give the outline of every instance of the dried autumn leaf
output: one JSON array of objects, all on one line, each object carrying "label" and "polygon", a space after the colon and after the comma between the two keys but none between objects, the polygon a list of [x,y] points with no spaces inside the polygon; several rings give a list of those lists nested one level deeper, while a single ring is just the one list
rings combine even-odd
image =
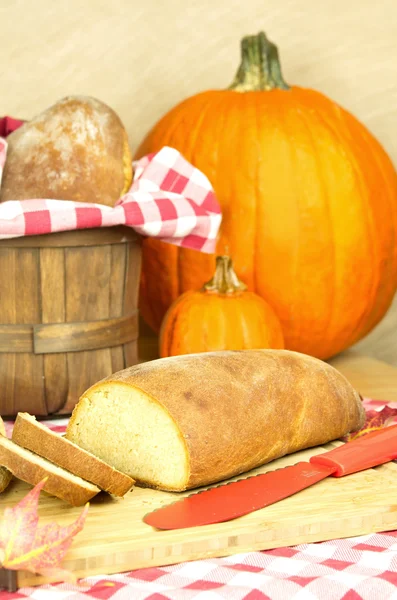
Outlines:
[{"label": "dried autumn leaf", "polygon": [[48,578],[73,582],[77,579],[73,574],[59,567],[72,542],[74,536],[83,528],[88,510],[88,504],[75,522],[68,526],[64,527],[54,522],[42,527],[38,527],[39,518],[37,511],[39,496],[46,479],[37,484],[14,508],[5,508],[3,520],[0,526],[0,563],[2,567],[15,570],[25,570],[43,575]]},{"label": "dried autumn leaf", "polygon": [[362,428],[355,432],[349,434],[344,438],[344,441],[352,441],[362,436],[375,430],[380,429],[389,425],[393,422],[397,420],[397,409],[386,406],[380,411],[372,410],[366,411],[366,419]]}]

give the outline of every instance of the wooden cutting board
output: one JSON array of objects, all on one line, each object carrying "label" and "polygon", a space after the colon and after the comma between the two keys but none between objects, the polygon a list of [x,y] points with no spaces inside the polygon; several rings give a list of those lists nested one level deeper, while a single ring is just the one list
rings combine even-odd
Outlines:
[{"label": "wooden cutting board", "polygon": [[[124,499],[116,500],[102,493],[92,500],[84,529],[76,537],[63,563],[64,568],[74,572],[78,578],[91,575],[108,574],[152,566],[158,566],[211,557],[218,557],[255,550],[260,550],[359,535],[372,532],[397,529],[397,464],[390,463],[385,465],[340,479],[329,478],[299,493],[276,504],[227,523],[175,531],[158,531],[143,523],[142,518],[147,512],[180,498],[183,494],[168,493],[135,487]],[[381,362],[351,353],[332,361],[335,366],[346,375],[363,395],[397,401],[397,369]],[[63,525],[71,523],[81,511],[43,493],[40,499],[39,509],[42,525],[54,520]],[[250,475],[276,469],[307,459],[314,454],[329,450],[339,442],[300,452],[278,460],[267,466],[251,471]],[[12,506],[28,492],[31,486],[15,480],[0,497],[0,516],[6,506]],[[46,582],[45,578],[22,571],[17,574],[18,587],[37,585]]]}]

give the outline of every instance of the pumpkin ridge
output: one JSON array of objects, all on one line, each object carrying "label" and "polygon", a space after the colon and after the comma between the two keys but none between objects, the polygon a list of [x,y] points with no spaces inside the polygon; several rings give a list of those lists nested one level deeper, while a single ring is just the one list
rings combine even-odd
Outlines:
[{"label": "pumpkin ridge", "polygon": [[[318,114],[327,127],[333,134],[336,140],[340,143],[352,169],[355,185],[359,192],[361,214],[366,215],[366,229],[365,234],[368,238],[369,255],[372,264],[379,264],[379,248],[375,248],[374,234],[375,227],[370,206],[370,198],[368,185],[363,185],[363,180],[367,183],[364,170],[360,176],[360,170],[357,161],[356,149],[353,150],[351,144],[347,143],[347,136],[342,134],[339,130],[332,125],[327,118],[327,113],[320,108]],[[378,285],[374,278],[371,278],[366,295],[372,299],[366,305],[356,321],[355,329],[349,331],[349,334],[342,340],[344,346],[349,339],[351,345],[362,336],[361,330],[363,322],[370,317],[374,306],[375,291]],[[340,106],[334,103],[341,115],[345,112]],[[379,269],[377,269],[377,278],[379,282]],[[354,148],[356,148],[357,143],[355,139]],[[335,289],[339,289],[338,285]]]},{"label": "pumpkin ridge", "polygon": [[[164,314],[160,315],[162,306],[159,302],[166,303],[168,309],[172,302],[178,295],[174,289],[174,281],[170,281],[169,273],[172,269],[176,270],[176,264],[178,249],[176,245],[169,244],[158,239],[148,237],[142,239],[142,252],[141,275],[139,291],[139,308],[143,318],[154,331],[158,334],[160,328],[162,319]],[[168,284],[167,296],[171,296],[171,300],[165,300],[162,294],[162,288]],[[155,268],[158,272],[154,282],[147,274],[151,273]],[[162,264],[161,260],[166,256],[167,261],[166,265]],[[157,300],[149,303],[148,299],[152,296]]]},{"label": "pumpkin ridge", "polygon": [[[255,231],[255,236],[253,246],[254,251],[253,254],[253,265],[255,265],[257,260],[259,244],[259,205],[260,201],[259,196],[260,166],[260,160],[257,160],[256,166],[255,181],[254,191],[255,195],[255,218],[256,222]],[[259,109],[260,109],[258,96],[255,97],[255,113],[257,137],[257,144],[259,149],[261,143]],[[257,294],[258,286],[258,276],[257,269],[253,268],[252,270],[253,274],[253,289]]]},{"label": "pumpkin ridge", "polygon": [[[221,315],[222,327],[223,339],[223,343],[225,347],[229,347],[228,330],[226,315],[224,310],[221,310],[220,312],[222,316]],[[217,297],[215,301],[219,304],[223,301]],[[207,313],[209,313],[209,306],[207,306]],[[206,320],[208,323],[207,319]]]},{"label": "pumpkin ridge", "polygon": [[[194,126],[194,135],[189,138],[189,145],[184,148],[187,158],[196,168],[198,163],[197,158],[199,144],[196,142],[201,139],[202,129],[209,111],[217,110],[223,103],[224,99],[219,91],[207,92],[210,96],[203,109],[200,113],[199,119]],[[182,294],[189,288],[184,284],[183,273],[187,267],[186,262],[189,262],[192,255],[190,251],[180,247],[178,249],[177,256],[176,273],[178,285],[178,294]],[[211,186],[215,187],[212,180],[210,180]],[[205,175],[209,178],[209,173],[205,172]]]},{"label": "pumpkin ridge", "polygon": [[[277,335],[273,344],[275,348],[284,348],[284,335],[282,329],[281,324],[275,311],[273,307],[268,304],[267,303],[265,309],[266,315],[266,319],[268,319],[270,323],[270,326],[273,332],[277,332]],[[257,309],[260,313],[258,303],[256,303]]]},{"label": "pumpkin ridge", "polygon": [[[199,129],[202,125],[204,119],[210,109],[212,108],[214,100],[214,92],[210,91],[199,94],[200,102],[195,102],[194,113],[198,113],[197,108],[200,108],[199,116],[194,129],[195,135],[189,138],[189,146],[185,146],[182,154],[189,157],[188,160],[196,167],[193,157],[192,147],[194,149],[196,144],[195,143],[198,138],[199,133]],[[178,246],[175,256],[175,265],[177,289],[177,297],[186,291],[184,286],[182,273],[184,266],[184,249]],[[178,122],[178,130],[180,124],[187,118],[188,122],[192,111],[191,103],[186,101],[185,110],[182,111],[181,119]],[[203,102],[203,98],[205,95],[205,102]],[[175,128],[172,134],[175,133]]]},{"label": "pumpkin ridge", "polygon": [[[397,188],[397,174],[395,171],[394,166],[390,159],[376,138],[368,131],[364,129],[361,131],[363,139],[367,142],[375,139],[376,145],[372,143],[367,144],[370,148],[370,153],[372,156],[371,164],[375,163],[379,172],[382,176],[387,193],[383,197],[387,197],[387,201],[389,208],[389,215],[392,219],[393,225],[390,229],[392,234],[391,246],[391,250],[393,254],[393,258],[388,261],[390,265],[389,270],[394,281],[394,289],[397,290],[397,204],[394,199]],[[369,323],[363,327],[363,333],[359,339],[361,339],[377,324],[384,313],[378,317],[380,301],[375,292],[375,302],[373,306],[372,317]],[[396,185],[394,190],[390,183],[390,179],[387,175],[387,172],[380,157],[387,159],[395,173],[395,177]],[[349,131],[352,125],[356,128],[356,124],[347,118]],[[376,292],[380,290],[380,277],[378,283]],[[393,299],[392,297],[388,305],[391,305]]]},{"label": "pumpkin ridge", "polygon": [[[220,141],[222,137],[223,136],[218,136],[215,144],[214,145],[214,161],[213,161],[215,173],[215,178],[216,176],[217,166],[219,162]],[[226,120],[226,111],[224,108],[221,112],[221,114],[218,118],[221,124],[220,126],[220,130],[221,132],[224,128],[224,124]],[[217,187],[217,180],[211,181],[213,184],[214,189],[218,188]]]},{"label": "pumpkin ridge", "polygon": [[[250,281],[247,281],[249,289],[257,293],[257,280],[258,270],[256,266],[259,246],[259,233],[258,220],[260,208],[259,203],[260,202],[259,195],[260,167],[260,162],[257,158],[255,162],[255,169],[252,180],[252,189],[254,224],[253,233],[250,240],[245,240],[245,244],[250,244],[252,249],[249,254],[249,265]],[[247,92],[244,95],[246,103],[251,105],[254,125],[253,126],[255,132],[252,136],[251,143],[256,144],[258,149],[260,147],[261,137],[259,127],[259,118],[258,97],[260,94],[256,93],[252,99],[248,98]]]},{"label": "pumpkin ridge", "polygon": [[[313,156],[316,164],[318,177],[321,183],[321,188],[323,192],[324,206],[327,214],[327,218],[330,228],[330,237],[329,235],[332,261],[332,267],[331,271],[333,275],[333,283],[329,288],[332,294],[332,300],[329,304],[330,309],[327,320],[327,324],[323,329],[323,336],[326,337],[327,333],[330,329],[333,321],[335,311],[337,282],[337,267],[335,243],[335,228],[333,223],[331,206],[331,200],[326,183],[326,179],[324,175],[324,165],[319,155],[319,150],[317,146],[317,141],[314,137],[307,119],[305,112],[306,108],[305,105],[299,102],[301,109],[301,119],[305,126],[313,151]],[[319,119],[334,138],[334,132],[327,127],[325,122]],[[318,108],[315,113],[317,118],[319,117]]]},{"label": "pumpkin ridge", "polygon": [[[254,216],[254,224],[251,235],[245,235],[240,241],[239,245],[251,249],[245,252],[245,258],[244,265],[246,273],[245,282],[249,289],[256,289],[256,283],[255,278],[256,270],[255,266],[256,256],[256,247],[258,236],[257,218],[258,216],[258,199],[257,186],[259,170],[259,165],[257,160],[255,167],[255,174],[252,180],[247,185],[246,195],[252,199],[252,212]],[[243,93],[241,99],[243,110],[250,111],[257,124],[258,117],[255,98],[253,98],[254,103],[253,107],[247,93]],[[252,129],[246,132],[246,123],[244,119],[240,119],[240,131],[242,130],[243,136],[247,138],[247,145],[253,144],[259,140],[259,134],[257,126],[254,136],[251,133]],[[242,253],[241,247],[235,253],[238,258]],[[236,202],[231,202],[232,206],[235,206]],[[237,196],[235,191],[233,197]]]},{"label": "pumpkin ridge", "polygon": [[[167,132],[167,138],[168,140],[167,145],[172,147],[172,138],[174,134],[179,128],[183,120],[185,115],[184,108],[188,106],[188,98],[177,105],[171,112],[177,114],[177,118],[173,118],[173,114],[169,114],[166,120],[167,124],[171,120],[172,125]],[[153,127],[148,135],[148,139],[143,141],[143,143],[139,146],[134,159],[138,159],[150,152],[145,149],[146,144],[150,146],[150,139],[153,133],[161,122],[161,118]],[[158,146],[157,151],[159,151],[162,145],[161,142]],[[162,133],[159,138],[163,137]]]},{"label": "pumpkin ridge", "polygon": [[[370,203],[369,186],[363,184],[363,178],[367,183],[366,176],[366,172],[362,170],[362,176],[358,167],[356,151],[352,150],[351,144],[345,142],[344,136],[337,131],[328,120],[327,115],[320,110],[318,112],[320,117],[341,144],[346,152],[353,171],[356,184],[360,192],[361,203],[361,207],[367,216],[367,233],[369,236],[369,244],[372,264],[379,264],[379,258],[380,254],[377,242],[377,236],[374,236],[375,225]],[[374,308],[376,299],[376,292],[379,286],[380,281],[379,274],[379,268],[378,266],[376,278],[372,278],[370,290],[371,302],[367,304],[364,310],[357,321],[355,330],[350,332],[349,338],[353,338],[354,342],[358,340],[357,336],[361,337],[360,330],[362,330],[363,322],[370,317]],[[345,112],[337,103],[336,105],[342,116]],[[354,149],[358,141],[355,140]]]},{"label": "pumpkin ridge", "polygon": [[[294,289],[293,298],[300,297],[296,290],[298,286],[300,265],[300,258],[302,246],[301,217],[300,205],[301,201],[299,194],[296,194],[296,199],[298,219],[298,223],[295,250],[293,254],[294,258],[293,276],[290,284]],[[288,143],[287,144],[289,152],[289,161],[293,166],[296,161],[296,151],[294,143],[291,137],[290,133],[286,127],[288,120],[283,117],[290,109],[280,103],[278,107],[280,112],[284,135]],[[299,323],[299,325],[295,325],[295,337],[300,338],[302,329],[301,320],[296,317],[297,308],[296,303],[291,308],[289,315],[289,321],[291,322]],[[293,173],[294,181],[294,189],[299,191],[300,187],[297,183],[297,170],[293,168],[289,170]]]},{"label": "pumpkin ridge", "polygon": [[[181,304],[179,314],[178,330],[179,336],[177,348],[177,354],[184,353],[193,353],[190,347],[184,347],[184,336],[180,333],[183,332],[182,327],[185,325],[187,332],[194,331],[197,336],[197,329],[201,329],[202,317],[205,311],[205,307],[200,293],[196,291],[187,291],[184,296],[185,301]],[[207,332],[203,330],[203,336],[207,337]],[[199,318],[196,317],[198,312]]]},{"label": "pumpkin ridge", "polygon": [[[258,303],[249,295],[245,296],[245,297],[243,306],[240,306],[240,312],[243,316],[244,322],[243,334],[243,338],[244,348],[249,349],[250,347],[249,341],[250,335],[250,328],[249,323],[246,316],[248,313],[248,305],[250,309],[250,314],[255,311],[258,316],[258,321],[260,325],[261,331],[262,336],[267,336],[267,344],[269,345],[270,341],[268,338],[268,330],[264,332],[265,328],[264,326],[263,315],[261,319]],[[272,320],[267,316],[266,322],[268,323]]]},{"label": "pumpkin ridge", "polygon": [[[355,342],[362,338],[365,322],[372,321],[374,313],[376,309],[378,293],[381,284],[380,275],[380,268],[382,251],[379,245],[379,237],[377,234],[377,228],[372,206],[370,190],[373,188],[365,184],[368,180],[371,184],[373,177],[369,178],[365,169],[360,177],[357,161],[355,155],[354,160],[354,171],[360,184],[363,198],[365,198],[366,210],[368,217],[370,236],[370,246],[372,250],[372,256],[377,260],[372,262],[377,265],[376,276],[372,280],[372,294],[371,303],[358,322],[356,330],[359,333],[351,332]],[[373,147],[371,144],[369,152],[373,154]],[[363,185],[363,179],[365,183]]]},{"label": "pumpkin ridge", "polygon": [[[241,302],[237,303],[231,302],[228,307],[229,318],[234,316],[234,321],[239,323],[239,333],[241,337],[239,341],[239,346],[243,349],[247,349],[248,345],[247,344],[249,340],[249,327],[247,323],[245,312],[243,309]],[[234,322],[231,318],[231,322]]]},{"label": "pumpkin ridge", "polygon": [[[236,236],[233,233],[234,229],[232,219],[227,220],[222,218],[222,220],[216,253],[228,253],[236,257],[235,266],[239,277],[249,286],[253,270],[253,264],[252,259],[249,263],[249,270],[245,277],[239,274],[240,269],[238,265],[246,266],[246,259],[247,254],[252,256],[252,252],[248,253],[246,249],[248,244],[252,245],[252,240],[245,238],[236,240]],[[230,146],[238,140],[244,138],[246,131],[246,126],[244,119],[238,118],[234,120],[235,126],[235,130],[230,135],[230,130],[220,138],[219,145],[220,150],[219,155],[228,159],[221,162],[221,168],[231,171],[237,171],[241,169],[241,162],[239,148],[235,147],[233,153],[230,158]],[[239,182],[236,177],[229,177],[227,180],[227,190],[224,186],[222,190],[222,195],[225,200],[222,207],[222,212],[228,212],[237,211],[241,203],[240,195],[237,188]],[[238,110],[241,111],[242,107],[246,100],[246,94],[236,94],[238,97]],[[227,124],[231,122],[233,115],[228,106],[225,121]],[[242,220],[244,221],[245,215],[243,214]],[[235,101],[231,108],[235,107]],[[233,95],[233,92],[226,93]]]},{"label": "pumpkin ridge", "polygon": [[[342,134],[329,122],[327,113],[323,106],[319,106],[315,113],[319,123],[322,123],[328,132],[343,150],[347,160],[352,167],[353,174],[356,187],[360,192],[362,198],[360,205],[363,212],[365,211],[368,217],[366,220],[367,224],[366,231],[370,231],[372,222],[372,233],[374,228],[368,206],[369,196],[362,184],[362,178],[359,177],[359,171],[357,163],[357,155],[347,143],[347,136]],[[341,335],[338,335],[337,342],[338,340],[337,348],[332,352],[335,354],[340,351],[339,346],[345,346],[348,341],[350,346],[355,340],[352,343],[352,337],[356,337],[350,330],[347,336],[341,339]],[[333,328],[333,321],[335,318],[335,307],[341,306],[341,302],[335,301],[332,305],[333,309],[327,326],[324,330],[324,336],[326,336],[328,331]],[[363,320],[370,315],[367,305],[364,310],[360,315],[355,327],[359,329]],[[369,250],[371,254],[372,262],[374,262],[374,244],[369,243]],[[332,103],[343,115],[345,111],[337,103],[333,102]],[[340,288],[336,277],[334,282],[333,291]],[[369,294],[373,289],[373,280],[370,283]],[[338,266],[338,262],[334,260],[334,266]],[[328,222],[332,222],[330,213]],[[320,93],[312,91],[316,96]],[[328,204],[330,201],[328,194]],[[336,345],[334,341],[331,345]],[[317,158],[318,153],[314,154]],[[371,299],[374,296],[372,292]]]},{"label": "pumpkin ridge", "polygon": [[[176,325],[176,321],[179,313],[175,309],[175,312],[173,313],[171,321],[169,325],[169,331],[167,331],[167,335],[163,334],[165,320],[164,319],[160,328],[159,337],[159,342],[161,339],[161,343],[159,343],[159,353],[161,358],[170,355],[170,342],[173,338]],[[175,308],[176,304],[172,304],[169,310],[171,309],[171,307]]]},{"label": "pumpkin ridge", "polygon": [[[267,187],[268,165],[271,156],[266,152],[264,158],[258,166],[259,178],[263,183],[262,202],[257,204],[257,209],[261,215],[257,228],[258,248],[256,258],[256,273],[257,281],[255,290],[266,302],[270,302],[271,306],[277,306],[277,292],[271,283],[271,274],[269,278],[270,287],[265,282],[265,278],[261,277],[261,267],[264,263],[259,260],[267,260],[270,266],[269,270],[270,274],[273,268],[272,263],[279,260],[277,248],[272,242],[272,235],[267,239],[268,224],[266,218],[266,214],[271,211],[271,201],[269,200],[272,190]],[[257,94],[256,99],[259,106],[257,113],[261,132],[260,146],[269,146],[268,131],[273,129],[273,123],[277,124],[277,135],[274,136],[278,145],[283,148],[284,155],[281,160],[285,165],[285,172],[280,174],[285,181],[293,170],[292,150],[290,143],[290,138],[281,105],[289,102],[293,94],[279,94],[276,102],[272,102],[270,115],[265,99],[270,92],[263,94]],[[287,337],[291,319],[288,310],[294,295],[290,290],[277,311],[277,316],[281,319],[283,330]],[[298,268],[296,255],[292,251],[284,286],[292,290]],[[298,230],[295,226],[290,243],[297,247]],[[260,247],[270,243],[265,257],[260,251]],[[296,202],[291,200],[291,211],[298,212]],[[278,203],[277,192],[273,202]],[[272,250],[276,252],[276,257],[271,254]],[[275,94],[277,90],[271,93]]]},{"label": "pumpkin ridge", "polygon": [[[226,316],[226,311],[222,310],[218,310],[218,314],[221,313],[221,317],[220,321],[222,326],[221,332],[222,330],[222,344],[225,348],[229,348],[228,330]],[[222,305],[222,299],[216,296],[211,304],[207,303],[205,308],[205,312],[206,332],[208,329],[208,324],[210,321],[208,317],[211,316],[211,313],[217,305]]]},{"label": "pumpkin ridge", "polygon": [[[220,152],[221,142],[224,136],[218,134],[216,141],[214,145],[214,157],[213,166],[215,173],[214,180],[211,179],[214,189],[218,188],[217,174],[220,157]],[[222,209],[222,219],[218,235],[216,247],[216,253],[218,253],[218,247],[220,252],[224,252],[225,248],[220,248],[220,241],[222,232],[223,224],[223,206]],[[224,130],[227,119],[227,109],[223,108],[221,112],[221,125],[220,129],[221,133]],[[225,250],[228,251],[228,248]],[[216,255],[215,253],[215,259]]]},{"label": "pumpkin ridge", "polygon": [[[379,170],[384,176],[386,172],[383,160],[387,160],[389,166],[390,166],[394,173],[395,187],[391,186],[389,178],[385,177],[386,185],[390,193],[388,194],[390,210],[393,217],[395,228],[393,228],[393,239],[397,242],[397,203],[394,198],[397,187],[397,174],[395,166],[376,137],[372,135],[370,131],[363,129],[361,134],[367,143],[368,139],[371,143],[375,138],[376,146],[372,143],[370,145],[372,154],[374,157]],[[392,244],[394,252],[394,257],[397,257],[397,243]],[[349,126],[353,125],[356,126],[355,122],[349,122]],[[395,273],[397,276],[397,265],[396,263]],[[397,288],[397,281],[396,286]]]},{"label": "pumpkin ridge", "polygon": [[[201,137],[203,125],[205,119],[210,109],[213,110],[216,103],[216,99],[219,100],[218,104],[221,104],[223,100],[220,91],[210,91],[205,93],[208,94],[208,100],[205,104],[200,110],[200,114],[197,120],[194,124],[194,134],[189,136],[189,146],[185,146],[185,152],[189,155],[189,159],[193,166],[196,166],[196,160],[195,153],[197,153],[197,142]],[[193,112],[190,106],[189,111],[188,110],[189,115]]]},{"label": "pumpkin ridge", "polygon": [[[187,98],[179,103],[171,112],[177,115],[176,119],[171,113],[166,120],[160,119],[154,126],[146,139],[140,145],[135,155],[135,160],[154,150],[151,140],[153,132],[155,132],[160,123],[166,122],[167,139],[166,144],[163,141],[164,135],[163,131],[155,143],[156,145],[155,151],[159,151],[162,146],[167,145],[179,149],[179,144],[173,144],[172,139],[182,124],[184,120],[190,113],[190,108],[191,98]],[[148,238],[143,240],[142,248],[143,252],[142,261],[142,271],[140,289],[140,305],[142,305],[142,300],[147,305],[147,298],[149,294],[150,284],[145,282],[145,271],[151,272],[151,268],[148,264],[145,270],[145,260],[151,253],[152,238]],[[179,257],[181,253],[181,248],[164,243],[166,247],[167,257],[168,263],[173,262],[175,272],[177,272],[175,297],[178,297],[183,291],[181,288],[180,265]],[[143,310],[141,306],[141,312],[145,313],[145,319],[148,323],[157,333],[161,325],[161,319],[158,327],[156,327],[157,317],[156,313],[150,305],[156,303],[149,303],[148,307]],[[208,97],[209,92],[203,92],[197,96],[197,105],[201,102],[203,97]],[[212,98],[208,98],[207,105],[209,106]],[[172,124],[170,128],[168,124],[170,120]],[[145,248],[150,248],[148,253]],[[161,240],[154,240],[159,242],[161,245]]]}]

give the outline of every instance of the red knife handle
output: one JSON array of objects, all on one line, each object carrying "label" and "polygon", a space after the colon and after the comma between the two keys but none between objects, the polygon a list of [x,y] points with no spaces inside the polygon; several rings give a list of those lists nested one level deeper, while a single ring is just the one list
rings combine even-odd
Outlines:
[{"label": "red knife handle", "polygon": [[311,457],[309,463],[328,466],[335,467],[335,472],[331,474],[336,477],[339,477],[363,470],[388,462],[397,458],[397,425],[392,425],[364,435],[358,439],[323,454],[318,455]]}]

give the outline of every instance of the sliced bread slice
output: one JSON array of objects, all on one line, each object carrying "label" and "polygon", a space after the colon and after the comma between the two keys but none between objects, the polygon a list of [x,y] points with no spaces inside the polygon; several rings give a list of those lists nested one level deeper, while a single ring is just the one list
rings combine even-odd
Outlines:
[{"label": "sliced bread slice", "polygon": [[11,440],[1,435],[0,436],[0,464],[8,468],[15,477],[33,485],[37,484],[45,478],[48,478],[43,488],[48,493],[64,500],[74,506],[79,506],[83,505],[93,497],[100,492],[99,488],[91,483],[55,465],[43,458],[18,445]]},{"label": "sliced bread slice", "polygon": [[134,484],[135,480],[110,465],[67,439],[52,431],[48,427],[37,421],[35,417],[27,413],[18,413],[14,426],[12,436],[13,441],[76,475],[96,485],[103,490],[116,496],[124,496]]},{"label": "sliced bread slice", "polygon": [[[8,469],[3,466],[0,466],[0,493],[4,491],[8,486],[12,478],[12,474]],[[1,417],[0,418],[0,434],[4,436],[6,436],[5,426],[3,421]]]}]

